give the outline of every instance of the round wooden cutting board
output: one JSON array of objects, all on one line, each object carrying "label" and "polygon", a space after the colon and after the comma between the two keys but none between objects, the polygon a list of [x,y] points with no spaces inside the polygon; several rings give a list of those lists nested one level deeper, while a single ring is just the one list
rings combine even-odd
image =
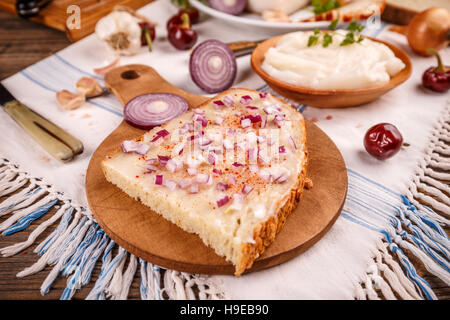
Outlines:
[{"label": "round wooden cutting board", "polygon": [[[142,135],[144,131],[132,127],[124,121],[101,144],[92,157],[87,171],[86,184],[87,196],[92,213],[99,224],[114,241],[133,254],[147,261],[165,268],[193,273],[208,274],[234,274],[234,267],[204,244],[198,236],[184,231],[126,194],[105,179],[100,164],[107,154],[117,148],[121,141]],[[339,215],[345,201],[347,190],[347,173],[344,161],[338,149],[328,136],[311,122],[307,122],[307,146],[309,153],[309,162],[307,175],[314,183],[312,190],[305,190],[298,206],[290,216],[275,240],[255,262],[249,272],[260,270],[280,264],[300,254],[317,242],[331,227]],[[180,95],[187,99],[192,108],[208,100],[208,98],[189,94],[173,86],[160,77],[152,68],[140,65],[129,65],[112,70],[105,78],[106,87],[124,104],[139,94],[154,92],[168,92]]]}]

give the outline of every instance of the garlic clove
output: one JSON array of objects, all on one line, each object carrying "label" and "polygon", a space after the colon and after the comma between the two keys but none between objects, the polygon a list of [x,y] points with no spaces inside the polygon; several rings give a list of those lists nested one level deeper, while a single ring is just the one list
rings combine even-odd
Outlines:
[{"label": "garlic clove", "polygon": [[121,55],[117,54],[116,58],[110,63],[102,67],[96,68],[94,68],[94,72],[98,75],[104,76],[107,73],[111,70],[119,66],[120,64],[120,56]]},{"label": "garlic clove", "polygon": [[85,101],[85,97],[84,94],[80,93],[73,93],[67,90],[63,90],[58,92],[57,92],[56,96],[57,100],[58,103],[61,108],[65,110],[71,110],[79,108]]},{"label": "garlic clove", "polygon": [[84,77],[77,81],[76,85],[77,91],[83,94],[88,98],[94,97],[102,94],[104,91],[96,79],[87,77]]}]

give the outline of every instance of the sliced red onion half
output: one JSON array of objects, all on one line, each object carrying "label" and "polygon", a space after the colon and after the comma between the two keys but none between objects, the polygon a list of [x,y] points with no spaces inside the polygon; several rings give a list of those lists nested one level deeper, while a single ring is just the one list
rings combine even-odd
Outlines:
[{"label": "sliced red onion half", "polygon": [[215,93],[223,91],[231,87],[236,77],[237,71],[237,65],[235,56],[227,44],[217,40],[206,40],[197,46],[193,51],[190,58],[190,72],[192,80],[203,90],[208,93]]},{"label": "sliced red onion half", "polygon": [[124,119],[133,126],[143,129],[150,129],[165,123],[170,120],[187,111],[189,106],[187,101],[183,98],[177,95],[168,93],[152,93],[150,94],[145,94],[138,96],[127,103],[124,109]]},{"label": "sliced red onion half", "polygon": [[212,8],[222,12],[227,13],[233,15],[237,15],[241,14],[244,10],[246,6],[247,2],[247,0],[208,0],[209,4]]}]

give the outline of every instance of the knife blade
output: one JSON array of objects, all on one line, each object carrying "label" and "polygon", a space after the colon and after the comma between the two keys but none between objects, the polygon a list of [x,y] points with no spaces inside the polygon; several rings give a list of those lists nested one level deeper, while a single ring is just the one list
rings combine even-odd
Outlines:
[{"label": "knife blade", "polygon": [[62,161],[69,161],[76,155],[82,153],[84,148],[82,142],[68,133],[64,130],[35,112],[19,101],[0,83],[0,105],[3,106],[5,111],[37,142],[53,157]]}]

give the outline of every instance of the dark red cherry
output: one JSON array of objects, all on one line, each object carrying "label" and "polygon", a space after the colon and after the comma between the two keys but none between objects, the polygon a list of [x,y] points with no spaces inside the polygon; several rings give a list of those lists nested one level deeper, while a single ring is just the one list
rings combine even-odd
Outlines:
[{"label": "dark red cherry", "polygon": [[364,145],[367,152],[377,159],[382,160],[389,158],[393,156],[399,151],[401,147],[403,142],[403,138],[401,134],[397,128],[393,125],[388,123],[380,123],[370,128],[367,132],[364,138]]}]

